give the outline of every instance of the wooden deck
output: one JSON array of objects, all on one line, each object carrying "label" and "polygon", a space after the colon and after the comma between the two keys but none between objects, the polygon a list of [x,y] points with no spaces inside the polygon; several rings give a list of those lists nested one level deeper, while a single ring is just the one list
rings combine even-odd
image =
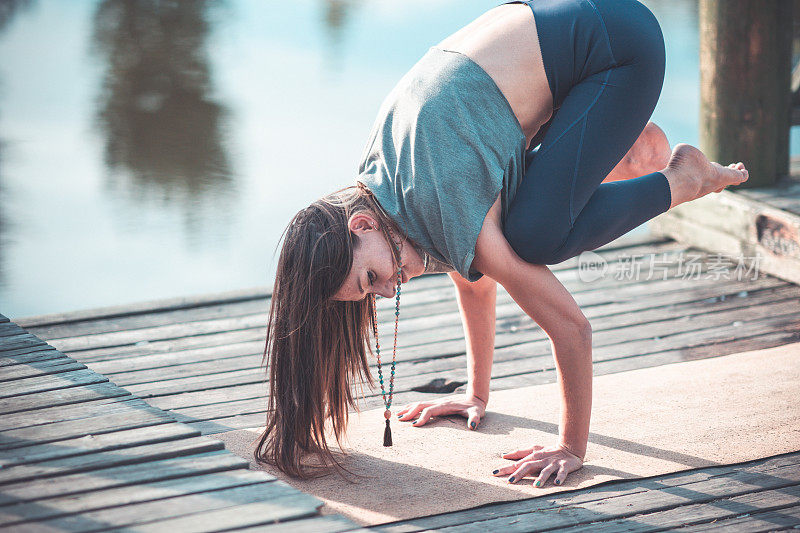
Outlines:
[{"label": "wooden deck", "polygon": [[265,473],[247,470],[248,462],[224,450],[221,441],[201,436],[198,430],[176,422],[172,416],[144,402],[97,373],[61,353],[0,315],[0,450],[0,531],[97,531],[122,528],[144,531],[203,531],[261,526],[264,531],[296,527],[300,530],[352,529],[357,526],[339,516],[320,517],[318,509],[322,502],[295,489]]},{"label": "wooden deck", "polygon": [[[594,328],[594,374],[612,373],[775,346],[800,341],[800,286],[756,271],[734,273],[737,259],[696,250],[666,238],[642,237],[620,239],[596,251],[609,269],[599,280],[582,281],[577,257],[551,268],[579,303]],[[261,357],[269,295],[265,289],[31,318],[19,320],[28,330],[157,409],[205,435],[263,424],[266,393]],[[711,468],[641,480],[612,483],[555,496],[501,504],[384,526],[385,531],[414,531],[428,529],[527,531],[549,528],[648,530],[694,523],[693,529],[770,530],[800,524],[800,455],[796,453],[742,465]],[[466,383],[465,344],[453,288],[445,275],[434,275],[413,279],[404,290],[400,326],[396,404],[457,390]],[[496,352],[491,388],[498,390],[556,381],[549,340],[500,287],[498,295]],[[379,303],[381,328],[389,331],[393,317],[392,301]],[[361,404],[368,408],[380,405],[380,398],[372,392]]]}]

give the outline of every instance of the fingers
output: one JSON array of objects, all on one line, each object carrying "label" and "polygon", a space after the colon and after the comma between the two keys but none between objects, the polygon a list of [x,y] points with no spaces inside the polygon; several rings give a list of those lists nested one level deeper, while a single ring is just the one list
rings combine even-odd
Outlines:
[{"label": "fingers", "polygon": [[478,409],[475,407],[467,409],[467,424],[468,428],[472,430],[476,430],[478,425],[480,422],[480,417]]},{"label": "fingers", "polygon": [[493,475],[498,476],[503,476],[512,474],[512,477],[516,477],[517,472],[524,466],[529,471],[537,471],[547,465],[547,461],[543,458],[538,460],[527,460],[519,461],[493,471]]},{"label": "fingers", "polygon": [[554,483],[559,486],[563,484],[568,474],[566,467],[566,462],[562,461],[561,460],[557,474],[554,479]]},{"label": "fingers", "polygon": [[398,412],[399,420],[403,421],[407,421],[416,418],[421,411],[425,408],[425,404],[418,402],[405,407],[400,411]]},{"label": "fingers", "polygon": [[506,459],[515,460],[521,459],[539,450],[543,449],[543,446],[537,445],[531,448],[525,449],[520,449],[515,451],[502,454],[502,457]]},{"label": "fingers", "polygon": [[430,406],[423,409],[420,413],[419,417],[412,425],[416,427],[422,426],[430,420],[434,416],[435,416],[442,411],[442,406]]},{"label": "fingers", "polygon": [[554,461],[547,466],[542,469],[539,475],[536,479],[534,483],[535,487],[543,487],[550,476],[554,472],[559,468],[561,461]]}]

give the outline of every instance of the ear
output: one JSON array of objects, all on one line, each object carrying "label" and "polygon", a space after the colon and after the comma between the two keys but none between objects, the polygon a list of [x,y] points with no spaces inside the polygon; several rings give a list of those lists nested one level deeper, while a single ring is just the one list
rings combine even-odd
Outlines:
[{"label": "ear", "polygon": [[358,213],[351,216],[348,222],[348,227],[350,231],[358,235],[378,229],[379,225],[375,219],[369,215],[364,213]]}]

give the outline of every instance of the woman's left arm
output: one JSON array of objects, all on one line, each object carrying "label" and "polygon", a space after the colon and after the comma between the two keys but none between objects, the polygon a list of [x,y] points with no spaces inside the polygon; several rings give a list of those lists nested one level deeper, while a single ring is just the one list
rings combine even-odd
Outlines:
[{"label": "woman's left arm", "polygon": [[560,445],[548,447],[536,446],[504,456],[516,460],[515,464],[499,470],[496,475],[512,474],[510,481],[517,481],[530,472],[540,471],[537,481],[543,484],[552,473],[556,473],[556,483],[560,484],[569,472],[580,468],[588,440],[592,399],[592,365],[591,326],[573,298],[547,266],[528,263],[522,260],[511,247],[502,232],[499,220],[499,202],[496,202],[488,214],[477,241],[473,267],[501,284],[518,304],[546,333],[551,340],[561,395]]}]

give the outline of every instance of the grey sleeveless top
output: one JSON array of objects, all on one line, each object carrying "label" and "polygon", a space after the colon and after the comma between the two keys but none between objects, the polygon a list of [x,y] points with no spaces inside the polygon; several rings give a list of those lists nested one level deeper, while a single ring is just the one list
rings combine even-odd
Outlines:
[{"label": "grey sleeveless top", "polygon": [[477,238],[489,209],[500,193],[503,222],[524,172],[525,136],[507,100],[490,76],[468,56],[432,46],[390,92],[380,107],[358,166],[358,180],[368,187],[389,217],[397,223],[428,258],[426,271],[457,271],[468,280],[477,281],[483,274],[471,268]]}]

